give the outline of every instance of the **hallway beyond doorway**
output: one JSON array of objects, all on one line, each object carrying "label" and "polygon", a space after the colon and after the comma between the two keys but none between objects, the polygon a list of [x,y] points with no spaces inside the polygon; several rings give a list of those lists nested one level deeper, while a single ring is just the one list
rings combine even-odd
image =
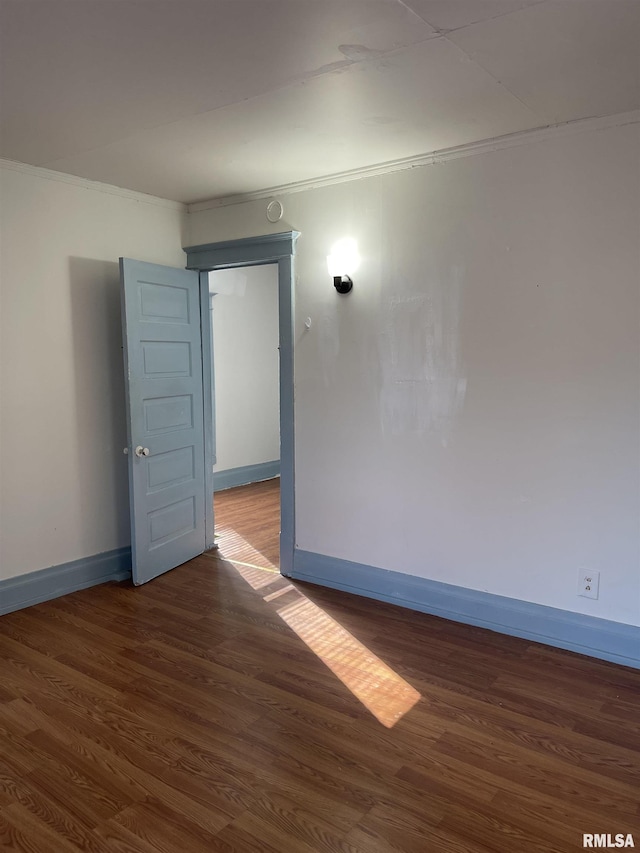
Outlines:
[{"label": "hallway beyond doorway", "polygon": [[226,560],[244,563],[258,568],[279,569],[280,493],[280,478],[274,478],[265,481],[216,492],[215,496],[216,542],[219,548],[220,557]]}]

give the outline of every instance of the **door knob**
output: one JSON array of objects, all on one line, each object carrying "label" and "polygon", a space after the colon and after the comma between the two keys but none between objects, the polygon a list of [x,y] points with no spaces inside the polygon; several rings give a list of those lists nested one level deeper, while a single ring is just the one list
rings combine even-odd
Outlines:
[{"label": "door knob", "polygon": [[140,445],[135,448],[135,453],[137,457],[147,457],[151,454],[150,453],[149,449]]}]

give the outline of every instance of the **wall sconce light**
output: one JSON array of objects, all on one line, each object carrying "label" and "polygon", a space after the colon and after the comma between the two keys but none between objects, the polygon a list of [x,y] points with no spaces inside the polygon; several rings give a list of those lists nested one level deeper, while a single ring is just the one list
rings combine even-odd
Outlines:
[{"label": "wall sconce light", "polygon": [[343,295],[348,293],[352,290],[353,286],[353,281],[349,275],[338,275],[333,277],[334,286],[338,293]]},{"label": "wall sconce light", "polygon": [[327,264],[329,273],[333,278],[333,282],[337,292],[344,295],[350,292],[353,287],[352,275],[360,265],[360,258],[357,247],[356,241],[350,238],[344,238],[333,245],[330,253],[327,257]]}]

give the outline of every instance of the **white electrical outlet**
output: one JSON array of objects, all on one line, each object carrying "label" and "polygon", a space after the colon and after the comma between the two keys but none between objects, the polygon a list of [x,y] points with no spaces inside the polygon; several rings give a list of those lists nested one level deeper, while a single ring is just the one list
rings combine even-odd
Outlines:
[{"label": "white electrical outlet", "polygon": [[579,569],[578,588],[578,595],[587,598],[598,599],[599,595],[599,588],[600,572],[583,569]]}]

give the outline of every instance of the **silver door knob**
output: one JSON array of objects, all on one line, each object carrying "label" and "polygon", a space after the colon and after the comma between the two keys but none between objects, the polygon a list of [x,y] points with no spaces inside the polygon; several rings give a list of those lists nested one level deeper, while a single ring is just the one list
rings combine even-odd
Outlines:
[{"label": "silver door knob", "polygon": [[137,457],[147,457],[151,454],[150,453],[149,449],[140,445],[135,448],[135,453]]}]

